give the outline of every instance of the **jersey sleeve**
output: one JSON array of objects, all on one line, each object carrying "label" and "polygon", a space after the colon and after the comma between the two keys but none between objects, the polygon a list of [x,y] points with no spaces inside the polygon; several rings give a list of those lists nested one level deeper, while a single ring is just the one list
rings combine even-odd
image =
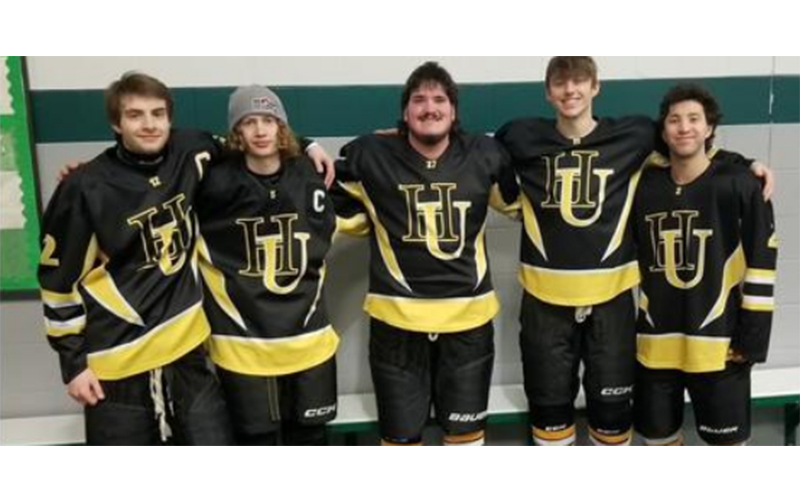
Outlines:
[{"label": "jersey sleeve", "polygon": [[66,384],[87,368],[85,343],[86,311],[83,299],[78,289],[81,280],[91,271],[98,256],[97,240],[90,225],[90,216],[81,190],[82,172],[77,172],[59,186],[45,212],[42,225],[42,249],[38,272],[44,311],[44,317],[48,341],[59,355],[63,380]]},{"label": "jersey sleeve", "polygon": [[732,348],[751,362],[765,362],[767,357],[773,313],[775,308],[774,297],[778,244],[772,204],[764,201],[759,182],[748,174],[744,174],[741,179],[746,187],[742,188],[741,214],[742,244],[746,260],[746,271],[742,291],[741,309],[733,341]]},{"label": "jersey sleeve", "polygon": [[333,201],[337,219],[336,232],[356,236],[366,236],[371,230],[371,224],[367,212],[363,185],[359,172],[359,164],[362,158],[361,149],[356,141],[343,147],[340,153],[340,159],[336,161],[336,181],[331,190],[331,197]]},{"label": "jersey sleeve", "polygon": [[500,213],[514,219],[519,219],[521,216],[521,205],[519,201],[520,191],[519,184],[512,163],[510,156],[499,142],[495,143],[498,151],[497,155],[499,165],[495,176],[490,197],[490,206]]},{"label": "jersey sleeve", "polygon": [[712,150],[710,156],[715,159],[718,159],[726,163],[735,165],[738,167],[749,170],[755,160],[745,157],[738,153],[722,149]]}]

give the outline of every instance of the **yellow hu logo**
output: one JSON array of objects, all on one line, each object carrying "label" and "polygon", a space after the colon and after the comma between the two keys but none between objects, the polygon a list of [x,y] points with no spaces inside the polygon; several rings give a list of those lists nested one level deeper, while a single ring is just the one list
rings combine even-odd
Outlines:
[{"label": "yellow hu logo", "polygon": [[[241,275],[263,279],[264,286],[272,293],[280,295],[289,294],[297,288],[306,272],[308,263],[308,243],[311,237],[309,233],[295,232],[294,225],[298,218],[298,214],[285,214],[269,217],[270,224],[278,231],[265,235],[266,218],[237,219],[236,223],[242,228],[246,251],[246,268],[239,271]],[[295,247],[295,241],[299,247],[299,257]],[[285,281],[288,279],[288,283],[280,284]]]},{"label": "yellow hu logo", "polygon": [[[659,213],[646,216],[650,234],[653,253],[656,257],[654,265],[650,267],[650,272],[664,272],[668,283],[676,288],[686,290],[696,287],[703,279],[708,241],[713,234],[712,230],[695,228],[696,220],[700,215],[697,211],[680,210],[669,213]],[[679,274],[685,274],[694,273],[694,277],[689,281],[684,281]]]},{"label": "yellow hu logo", "polygon": [[[432,183],[429,191],[422,185],[400,185],[399,188],[405,195],[407,210],[407,231],[403,238],[403,242],[418,243],[425,243],[429,252],[435,257],[441,260],[454,260],[460,258],[465,246],[467,213],[471,206],[471,202],[453,201],[453,192],[458,188],[456,183]],[[456,249],[449,253],[441,249],[444,243],[455,245]],[[433,201],[421,201],[427,199],[433,198]]]},{"label": "yellow hu logo", "polygon": [[187,248],[193,237],[193,229],[191,213],[191,207],[185,208],[185,195],[181,194],[164,203],[159,207],[152,207],[127,219],[127,223],[138,230],[140,235],[145,257],[145,263],[141,269],[147,269],[157,267],[166,275],[172,275],[181,270],[186,261],[187,253]]},{"label": "yellow hu logo", "polygon": [[[564,221],[575,227],[582,228],[588,227],[595,223],[601,216],[609,177],[613,174],[613,170],[596,168],[593,163],[600,153],[596,151],[573,151],[569,153],[571,166],[566,165],[567,153],[562,153],[553,157],[544,157],[547,174],[547,198],[542,204],[542,208],[559,210]],[[581,219],[575,214],[575,210],[592,210],[591,216]]]}]

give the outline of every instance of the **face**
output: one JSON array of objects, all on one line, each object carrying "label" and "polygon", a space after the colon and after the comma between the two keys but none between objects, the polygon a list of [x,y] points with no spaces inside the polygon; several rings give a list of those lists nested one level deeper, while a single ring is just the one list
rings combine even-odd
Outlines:
[{"label": "face", "polygon": [[663,138],[669,148],[672,155],[681,158],[689,158],[699,155],[705,155],[705,142],[713,134],[713,129],[707,122],[703,106],[698,101],[684,101],[672,105],[664,123]]},{"label": "face", "polygon": [[423,85],[412,93],[403,115],[404,120],[408,127],[409,133],[416,139],[425,144],[432,145],[438,144],[448,136],[456,119],[456,111],[442,86],[437,83],[423,84]]},{"label": "face", "polygon": [[547,99],[555,109],[559,117],[565,119],[574,119],[592,116],[592,101],[599,93],[599,82],[594,81],[589,77],[584,77],[557,75],[550,80],[547,90]]},{"label": "face", "polygon": [[245,150],[246,155],[258,158],[267,158],[279,155],[278,139],[279,125],[279,121],[271,115],[259,114],[255,114],[247,116],[240,121],[236,128],[242,140]]},{"label": "face", "polygon": [[168,112],[166,101],[159,98],[130,95],[121,97],[121,107],[120,123],[112,127],[115,132],[121,136],[123,144],[129,151],[139,154],[158,154],[164,149],[170,133],[171,122]]}]

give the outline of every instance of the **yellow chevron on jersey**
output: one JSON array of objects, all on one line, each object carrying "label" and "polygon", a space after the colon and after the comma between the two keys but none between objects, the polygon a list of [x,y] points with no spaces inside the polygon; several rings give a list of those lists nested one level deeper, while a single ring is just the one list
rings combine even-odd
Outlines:
[{"label": "yellow chevron on jersey", "polygon": [[280,376],[300,372],[318,366],[334,356],[340,340],[331,325],[320,330],[277,339],[250,338],[221,335],[212,335],[210,345],[210,355],[215,364],[229,371],[254,376]]},{"label": "yellow chevron on jersey", "polygon": [[336,221],[336,232],[345,234],[356,237],[363,237],[368,236],[371,230],[370,222],[366,215],[367,214],[357,214],[349,218],[337,216]]},{"label": "yellow chevron on jersey", "polygon": [[499,313],[500,306],[496,293],[493,291],[482,296],[444,299],[431,299],[396,297],[368,294],[364,309],[371,316],[385,323],[410,331],[424,333],[455,333],[471,329],[478,325],[486,325]]},{"label": "yellow chevron on jersey", "polygon": [[740,244],[734,252],[726,261],[722,275],[722,282],[720,286],[720,294],[708,315],[700,326],[701,329],[705,327],[718,319],[725,313],[726,305],[731,292],[734,287],[738,287],[743,281],[746,271],[746,263],[743,250]]},{"label": "yellow chevron on jersey", "polygon": [[489,204],[493,209],[509,218],[515,219],[519,217],[521,209],[521,203],[519,199],[510,203],[506,202],[503,196],[502,191],[499,185],[495,184],[490,191],[490,197]]},{"label": "yellow chevron on jersey", "polygon": [[546,249],[545,249],[539,222],[530,200],[526,195],[522,194],[520,198],[522,207],[524,227],[526,235],[535,248],[537,249],[546,262],[548,259]]},{"label": "yellow chevron on jersey", "polygon": [[582,270],[572,271],[543,268],[522,264],[520,275],[520,281],[526,292],[546,302],[557,305],[576,307],[584,307],[602,303],[638,285],[641,279],[638,264],[634,261],[619,267],[608,269]]},{"label": "yellow chevron on jersey", "polygon": [[106,262],[102,265],[92,270],[85,278],[83,282],[84,289],[104,308],[109,312],[126,322],[135,325],[143,327],[145,326],[144,322],[138,313],[119,291],[113,277],[106,271]]},{"label": "yellow chevron on jersey", "polygon": [[730,337],[706,337],[681,333],[666,333],[662,334],[638,334],[637,339],[637,359],[643,365],[651,369],[674,369],[683,371],[687,373],[701,373],[721,371],[725,368],[731,341]]},{"label": "yellow chevron on jersey", "polygon": [[163,366],[192,351],[206,340],[210,334],[210,328],[205,314],[202,308],[202,302],[199,302],[173,318],[159,325],[132,342],[111,349],[92,352],[87,357],[88,365],[101,380],[119,380]]},{"label": "yellow chevron on jersey", "polygon": [[477,289],[483,281],[488,270],[488,262],[485,245],[485,232],[487,223],[485,221],[476,238],[476,254],[475,258],[476,272],[476,278],[475,289]]},{"label": "yellow chevron on jersey", "polygon": [[608,247],[602,258],[602,262],[604,262],[619,249],[622,245],[628,225],[629,219],[639,182],[641,178],[643,167],[634,173],[629,183],[627,190],[627,196],[618,223]]},{"label": "yellow chevron on jersey", "polygon": [[316,293],[303,322],[303,327],[308,327],[309,323],[317,311],[321,301],[323,289],[327,274],[327,266],[324,262],[319,271],[319,278]]},{"label": "yellow chevron on jersey", "polygon": [[645,321],[652,327],[656,327],[649,311],[650,303],[649,299],[643,290],[639,290],[639,302],[638,306],[639,310],[643,313]]},{"label": "yellow chevron on jersey", "polygon": [[397,258],[391,246],[390,239],[387,231],[381,222],[377,215],[374,204],[366,192],[361,182],[340,182],[339,184],[348,194],[362,203],[368,212],[371,221],[374,228],[381,257],[386,267],[395,281],[410,292],[411,289],[398,263]]},{"label": "yellow chevron on jersey", "polygon": [[242,329],[246,329],[246,325],[242,315],[235,305],[227,290],[226,279],[223,273],[215,267],[211,255],[204,238],[200,234],[197,241],[197,247],[200,257],[200,270],[211,294],[212,298],[229,317]]}]

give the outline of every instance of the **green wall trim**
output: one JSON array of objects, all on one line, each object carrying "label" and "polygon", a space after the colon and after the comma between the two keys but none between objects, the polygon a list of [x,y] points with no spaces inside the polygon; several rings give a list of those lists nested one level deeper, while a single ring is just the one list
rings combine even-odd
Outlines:
[{"label": "green wall trim", "polygon": [[[349,137],[394,125],[399,117],[399,101],[402,87],[398,85],[353,85],[355,86],[275,87],[288,109],[292,127],[301,134],[312,137]],[[708,87],[720,100],[725,116],[724,125],[784,123],[800,123],[800,76],[761,76],[694,79]],[[105,119],[101,90],[42,90],[31,93],[36,143],[67,143],[111,140],[112,136]],[[475,132],[490,132],[511,119],[523,116],[552,116],[552,112],[544,97],[543,83],[530,83],[461,84],[460,116],[465,129]],[[669,87],[686,79],[656,79],[652,80],[614,80],[603,82],[601,94],[596,103],[596,113],[600,116],[618,116],[634,114],[656,115],[661,97]],[[233,87],[174,88],[176,107],[175,126],[207,129],[220,134],[226,130],[227,99]],[[770,116],[770,89],[775,91],[774,109]]]}]

